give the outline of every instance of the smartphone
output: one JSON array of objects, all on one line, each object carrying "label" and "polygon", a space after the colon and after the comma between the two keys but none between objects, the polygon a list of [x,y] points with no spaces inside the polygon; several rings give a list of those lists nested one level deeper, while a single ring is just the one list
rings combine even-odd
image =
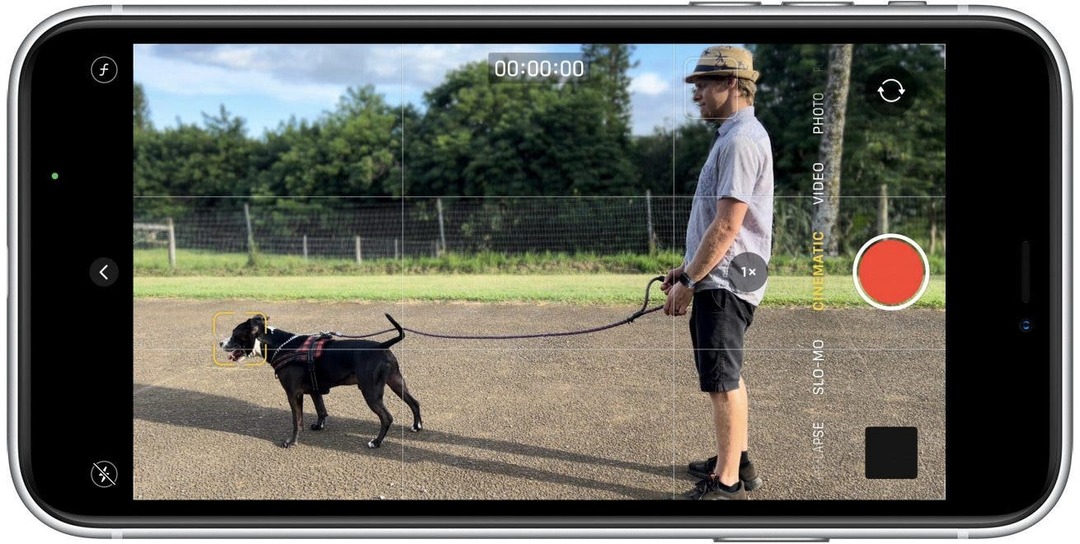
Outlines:
[{"label": "smartphone", "polygon": [[979,537],[1014,533],[1043,517],[1061,494],[1069,459],[1071,312],[1071,98],[1067,66],[1053,38],[1036,22],[1015,12],[966,6],[788,6],[345,8],[83,8],[50,18],[27,37],[12,70],[9,171],[11,242],[9,429],[13,478],[27,508],[53,528],[84,536],[623,536],[736,538]]}]

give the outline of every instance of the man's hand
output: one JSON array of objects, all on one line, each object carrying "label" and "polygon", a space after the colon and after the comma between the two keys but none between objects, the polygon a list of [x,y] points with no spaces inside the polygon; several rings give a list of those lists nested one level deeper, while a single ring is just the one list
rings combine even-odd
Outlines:
[{"label": "man's hand", "polygon": [[665,315],[674,316],[680,316],[685,315],[692,300],[694,291],[684,286],[676,280],[675,283],[671,285],[669,291],[667,291],[667,299],[664,306],[664,311]]},{"label": "man's hand", "polygon": [[661,286],[661,291],[667,295],[673,284],[677,283],[684,270],[685,269],[681,266],[670,270],[667,274]]}]

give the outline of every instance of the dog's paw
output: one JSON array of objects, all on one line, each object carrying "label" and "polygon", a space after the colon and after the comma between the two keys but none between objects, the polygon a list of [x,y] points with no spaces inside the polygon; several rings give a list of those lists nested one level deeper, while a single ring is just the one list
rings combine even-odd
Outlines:
[{"label": "dog's paw", "polygon": [[376,442],[372,440],[367,443],[368,448],[373,449],[380,447],[380,443]]},{"label": "dog's paw", "polygon": [[291,439],[287,439],[285,440],[279,445],[283,448],[289,448],[296,445],[296,441]]},{"label": "dog's paw", "polygon": [[418,422],[412,425],[411,430],[413,432],[418,432],[422,430],[422,423]]},{"label": "dog's paw", "polygon": [[314,431],[320,431],[324,429],[325,428],[325,424],[320,422],[319,423],[315,423],[310,426],[310,429]]}]

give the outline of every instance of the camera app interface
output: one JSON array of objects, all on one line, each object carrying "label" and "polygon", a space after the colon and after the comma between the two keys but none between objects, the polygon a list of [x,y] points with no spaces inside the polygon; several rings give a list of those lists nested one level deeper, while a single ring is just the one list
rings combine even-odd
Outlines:
[{"label": "camera app interface", "polygon": [[945,46],[937,44],[720,44],[139,44],[134,47],[133,127],[134,385],[134,499],[270,499],[939,500],[945,498]]}]

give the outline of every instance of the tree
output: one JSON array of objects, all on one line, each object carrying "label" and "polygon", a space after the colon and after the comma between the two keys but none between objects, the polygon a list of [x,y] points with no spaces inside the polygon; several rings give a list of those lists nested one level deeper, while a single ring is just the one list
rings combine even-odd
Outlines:
[{"label": "tree", "polygon": [[599,129],[593,137],[598,139],[594,147],[600,154],[596,159],[610,162],[613,176],[603,180],[593,179],[602,183],[583,183],[573,189],[580,194],[623,194],[637,192],[636,184],[638,177],[632,172],[630,159],[631,141],[631,122],[632,108],[630,86],[632,79],[629,74],[629,70],[638,66],[637,61],[631,61],[635,47],[628,44],[582,44],[582,58],[588,67],[588,78],[578,85],[595,93],[587,93],[582,97],[598,101],[595,107],[601,112]]},{"label": "tree", "polygon": [[769,133],[773,148],[775,191],[777,195],[806,195],[805,180],[811,164],[816,161],[818,149],[816,140],[811,137],[807,119],[813,93],[820,91],[827,62],[827,47],[816,44],[760,44],[751,47],[755,67],[761,74],[755,99],[755,114]]},{"label": "tree", "polygon": [[638,184],[642,190],[650,190],[653,195],[690,195],[694,193],[701,169],[707,157],[715,128],[710,124],[698,121],[681,124],[672,131],[658,126],[651,135],[636,137],[631,155],[635,171],[641,176]]},{"label": "tree", "polygon": [[[282,126],[280,135],[268,136],[267,143],[277,148],[276,159],[268,168],[272,175],[264,178],[258,189],[268,195],[312,196],[329,196],[344,195],[357,196],[386,194],[391,186],[400,185],[400,116],[398,110],[388,105],[372,86],[348,89],[334,110],[326,113],[315,123],[290,123]],[[315,207],[338,205],[337,201],[324,201]]]},{"label": "tree", "polygon": [[194,211],[220,207],[236,207],[240,203],[234,199],[212,198],[180,201],[174,197],[247,195],[251,192],[253,173],[250,157],[257,144],[247,137],[244,119],[231,115],[222,105],[217,115],[203,114],[203,127],[193,124],[181,124],[161,131],[153,130],[136,131],[134,138],[134,191],[137,196],[157,197],[137,200],[137,212],[150,217],[174,216]]},{"label": "tree", "polygon": [[604,124],[612,104],[600,91],[586,84],[575,85],[561,84],[557,81],[507,82],[490,82],[486,61],[468,64],[447,74],[445,81],[425,94],[426,111],[421,122],[422,135],[408,139],[405,157],[408,165],[407,184],[411,194],[481,196],[602,195],[625,192],[636,185],[638,177],[629,158],[629,139],[623,144],[618,143],[621,137]]},{"label": "tree", "polygon": [[140,83],[136,82],[133,86],[133,127],[136,133],[154,129],[150,120],[150,111],[149,106],[146,100],[144,88]]},{"label": "tree", "polygon": [[[874,233],[877,199],[847,199],[843,197],[878,196],[881,184],[887,184],[889,195],[908,198],[890,200],[890,222],[894,231],[902,231],[921,242],[930,233],[929,217],[942,222],[940,205],[935,213],[931,196],[944,194],[945,142],[944,53],[942,47],[922,45],[861,44],[853,49],[850,76],[856,87],[850,91],[845,118],[842,163],[840,168],[842,209],[838,215],[835,230],[838,253],[851,254]],[[810,193],[811,165],[818,161],[819,139],[811,137],[809,109],[814,92],[822,92],[827,79],[828,45],[753,45],[755,68],[761,72],[755,104],[756,114],[768,131],[773,145],[776,194],[805,197]],[[904,80],[904,86],[918,89],[913,106],[901,115],[884,115],[873,109],[874,96],[863,96],[862,87],[880,67],[900,66],[910,73],[911,81]],[[776,200],[774,243],[782,239],[792,241],[777,251],[795,251],[808,238],[811,220],[802,206]]]},{"label": "tree", "polygon": [[609,127],[613,134],[629,136],[632,109],[630,88],[631,80],[628,71],[639,64],[635,61],[631,61],[634,49],[634,45],[622,44],[583,44],[582,49],[583,60],[589,68],[589,75],[584,84],[600,92],[608,100],[608,106],[604,108],[603,125]]},{"label": "tree", "polygon": [[823,247],[826,255],[835,256],[838,250],[838,235],[836,227],[840,204],[842,163],[845,117],[848,99],[853,45],[849,43],[829,46],[828,76],[824,92],[823,106],[825,117],[823,130],[819,146],[818,163],[823,166],[824,195],[814,208],[812,231],[824,233]]}]

